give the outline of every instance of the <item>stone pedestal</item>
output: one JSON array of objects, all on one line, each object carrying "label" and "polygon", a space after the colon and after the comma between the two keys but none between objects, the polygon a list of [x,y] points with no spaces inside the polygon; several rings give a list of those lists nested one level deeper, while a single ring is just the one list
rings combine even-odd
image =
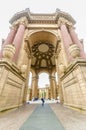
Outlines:
[{"label": "stone pedestal", "polygon": [[81,109],[86,110],[86,60],[78,59],[72,63],[66,70],[65,75],[61,77],[62,86],[64,99],[64,104],[68,106],[74,107],[78,109]]},{"label": "stone pedestal", "polygon": [[5,61],[4,59],[0,61],[0,111],[7,110],[5,109],[10,109],[15,107],[19,107],[21,104],[22,106],[23,96],[25,84],[25,78],[23,77],[22,76],[20,73],[18,68],[11,62],[11,63],[7,61]]}]

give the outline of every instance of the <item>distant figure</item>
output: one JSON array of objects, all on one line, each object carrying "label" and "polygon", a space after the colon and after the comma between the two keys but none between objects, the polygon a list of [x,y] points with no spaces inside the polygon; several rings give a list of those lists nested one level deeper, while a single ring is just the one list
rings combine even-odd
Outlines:
[{"label": "distant figure", "polygon": [[57,103],[60,103],[60,99],[58,95],[57,99]]},{"label": "distant figure", "polygon": [[43,97],[42,99],[41,97],[42,105],[43,106],[44,106],[44,102],[45,102]]}]

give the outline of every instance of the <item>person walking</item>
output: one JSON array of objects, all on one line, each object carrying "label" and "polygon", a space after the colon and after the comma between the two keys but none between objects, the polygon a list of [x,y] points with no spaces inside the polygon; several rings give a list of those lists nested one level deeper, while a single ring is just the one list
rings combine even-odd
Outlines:
[{"label": "person walking", "polygon": [[42,99],[41,97],[42,105],[43,106],[44,106],[44,102],[45,102],[43,97]]}]

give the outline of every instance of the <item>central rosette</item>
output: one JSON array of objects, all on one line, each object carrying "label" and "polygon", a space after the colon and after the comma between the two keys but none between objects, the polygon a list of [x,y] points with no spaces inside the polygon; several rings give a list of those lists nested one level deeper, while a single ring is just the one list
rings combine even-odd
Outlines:
[{"label": "central rosette", "polygon": [[38,49],[39,51],[45,53],[43,52],[47,52],[49,49],[49,48],[46,44],[43,44],[39,45]]}]

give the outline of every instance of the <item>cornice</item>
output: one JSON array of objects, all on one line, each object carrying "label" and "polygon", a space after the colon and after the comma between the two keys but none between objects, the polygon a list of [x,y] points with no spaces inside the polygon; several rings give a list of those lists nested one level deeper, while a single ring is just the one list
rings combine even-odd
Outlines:
[{"label": "cornice", "polygon": [[37,13],[39,14],[35,13],[31,13],[29,9],[28,8],[15,14],[13,16],[10,20],[9,22],[12,24],[14,22],[23,17],[26,17],[29,23],[57,23],[57,22],[59,18],[59,17],[63,17],[69,21],[73,23],[71,24],[75,24],[75,21],[72,16],[67,13],[62,11],[58,9],[57,9],[55,13],[43,14],[44,13],[41,14]]}]

